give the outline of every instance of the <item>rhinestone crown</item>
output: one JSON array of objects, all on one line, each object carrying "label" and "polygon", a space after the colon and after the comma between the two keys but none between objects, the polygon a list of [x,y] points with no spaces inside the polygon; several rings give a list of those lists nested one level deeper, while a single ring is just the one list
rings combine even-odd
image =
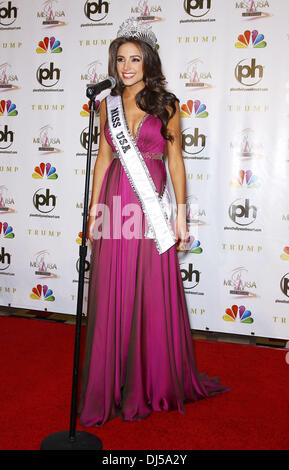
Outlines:
[{"label": "rhinestone crown", "polygon": [[117,33],[117,38],[121,37],[130,38],[130,37],[141,40],[147,43],[154,50],[156,50],[157,39],[150,25],[142,23],[138,20],[134,18],[129,18],[123,22],[120,27]]}]

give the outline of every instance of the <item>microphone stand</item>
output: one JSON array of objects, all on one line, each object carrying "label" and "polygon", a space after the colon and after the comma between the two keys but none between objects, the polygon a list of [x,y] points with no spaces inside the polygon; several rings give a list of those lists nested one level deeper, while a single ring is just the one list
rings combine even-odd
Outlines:
[{"label": "microphone stand", "polygon": [[102,441],[96,435],[83,431],[76,431],[77,405],[77,393],[79,369],[80,345],[82,314],[85,262],[87,252],[86,239],[86,227],[88,211],[89,183],[90,177],[93,125],[95,109],[95,98],[99,91],[92,87],[88,87],[86,93],[87,96],[90,100],[89,108],[90,112],[89,123],[89,134],[87,156],[85,186],[82,237],[82,242],[79,248],[80,259],[76,320],[74,354],[73,377],[71,401],[70,422],[70,427],[69,431],[62,431],[54,433],[44,438],[41,444],[40,450],[102,450]]}]

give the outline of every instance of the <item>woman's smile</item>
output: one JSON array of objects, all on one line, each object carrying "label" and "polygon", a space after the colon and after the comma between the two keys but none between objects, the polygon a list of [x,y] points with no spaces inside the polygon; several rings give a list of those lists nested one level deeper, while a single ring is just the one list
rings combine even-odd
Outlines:
[{"label": "woman's smile", "polygon": [[126,72],[123,72],[122,75],[123,79],[129,79],[133,78],[136,74],[134,72],[130,73]]}]

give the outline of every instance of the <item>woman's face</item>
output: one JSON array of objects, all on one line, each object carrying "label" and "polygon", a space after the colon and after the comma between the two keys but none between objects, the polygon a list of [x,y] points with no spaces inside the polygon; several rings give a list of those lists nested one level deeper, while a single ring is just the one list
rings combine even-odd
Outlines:
[{"label": "woman's face", "polygon": [[138,84],[144,84],[143,79],[143,59],[141,51],[137,45],[131,42],[128,42],[123,44],[118,48],[116,60],[117,71],[120,78],[125,86],[132,86]]}]

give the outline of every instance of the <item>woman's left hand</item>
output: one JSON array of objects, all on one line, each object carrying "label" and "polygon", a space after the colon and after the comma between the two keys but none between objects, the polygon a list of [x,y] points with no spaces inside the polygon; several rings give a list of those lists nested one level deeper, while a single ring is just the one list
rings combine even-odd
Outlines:
[{"label": "woman's left hand", "polygon": [[183,245],[188,243],[190,239],[188,225],[187,227],[186,216],[184,215],[177,215],[176,219],[175,220],[175,235],[177,239],[176,249],[181,249],[185,247]]}]

